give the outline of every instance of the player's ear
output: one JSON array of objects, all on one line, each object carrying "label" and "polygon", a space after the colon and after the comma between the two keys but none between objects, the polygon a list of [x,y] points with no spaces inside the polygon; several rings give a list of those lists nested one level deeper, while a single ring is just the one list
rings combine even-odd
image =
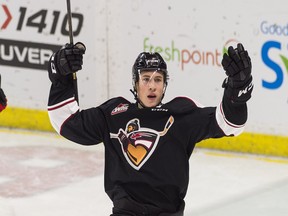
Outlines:
[{"label": "player's ear", "polygon": [[139,82],[136,82],[135,85],[134,89],[137,93],[139,89]]},{"label": "player's ear", "polygon": [[163,93],[165,93],[167,86],[167,82],[164,82]]}]

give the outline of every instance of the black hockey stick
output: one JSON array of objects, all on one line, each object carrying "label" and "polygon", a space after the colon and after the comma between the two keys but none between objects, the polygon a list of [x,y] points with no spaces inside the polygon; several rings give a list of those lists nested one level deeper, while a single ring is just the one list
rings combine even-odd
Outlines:
[{"label": "black hockey stick", "polygon": [[73,33],[72,24],[72,20],[71,5],[70,0],[66,0],[67,6],[67,20],[68,24],[69,34],[70,43],[73,44]]},{"label": "black hockey stick", "polygon": [[[72,18],[71,7],[70,0],[66,0],[67,8],[67,19],[69,31],[69,34],[70,44],[74,45],[72,44],[74,44],[73,39],[73,35],[72,22]],[[78,103],[79,105],[78,89],[77,76],[75,71],[73,74],[73,83],[75,94],[75,99]]]}]

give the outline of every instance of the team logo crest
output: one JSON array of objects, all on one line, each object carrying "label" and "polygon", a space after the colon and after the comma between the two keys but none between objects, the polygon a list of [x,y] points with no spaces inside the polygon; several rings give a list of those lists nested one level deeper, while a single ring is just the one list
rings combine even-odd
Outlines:
[{"label": "team logo crest", "polygon": [[140,123],[139,119],[133,119],[128,122],[125,129],[120,128],[117,134],[110,133],[110,138],[117,138],[121,145],[123,154],[128,162],[134,169],[139,170],[145,163],[150,157],[153,153],[158,144],[159,138],[165,135],[174,122],[173,116],[170,116],[164,127],[164,128],[161,132],[148,128],[144,128],[140,127]]},{"label": "team logo crest", "polygon": [[121,104],[123,103],[120,104],[112,110],[111,115],[115,115],[120,113],[125,112],[128,110],[129,106],[128,104]]}]

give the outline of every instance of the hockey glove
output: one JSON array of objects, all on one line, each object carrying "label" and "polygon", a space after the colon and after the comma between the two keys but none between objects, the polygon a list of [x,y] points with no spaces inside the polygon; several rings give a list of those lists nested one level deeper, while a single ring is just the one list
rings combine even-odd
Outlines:
[{"label": "hockey glove", "polygon": [[5,95],[3,90],[2,89],[1,87],[0,89],[0,112],[6,108],[7,104],[7,100],[6,95]]},{"label": "hockey glove", "polygon": [[52,55],[49,64],[48,73],[49,71],[49,78],[53,84],[60,82],[64,84],[66,84],[72,80],[72,73],[77,72],[77,71],[82,69],[83,59],[83,54],[85,54],[86,48],[84,44],[80,42],[79,42],[74,45],[72,44],[67,44],[59,50]]},{"label": "hockey glove", "polygon": [[223,55],[222,65],[228,77],[223,82],[222,86],[225,90],[224,91],[224,96],[234,104],[242,104],[247,102],[251,98],[251,94],[253,89],[252,77],[251,72],[252,67],[250,58],[247,51],[246,51],[240,42],[235,50],[231,45],[228,49],[228,52]]}]

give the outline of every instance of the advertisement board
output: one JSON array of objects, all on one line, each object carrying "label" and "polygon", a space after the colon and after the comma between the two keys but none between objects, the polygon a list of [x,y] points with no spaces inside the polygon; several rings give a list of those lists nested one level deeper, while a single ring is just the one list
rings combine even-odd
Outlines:
[{"label": "advertisement board", "polygon": [[[276,149],[288,155],[287,143],[288,131],[288,82],[287,78],[288,66],[288,16],[284,6],[288,4],[283,0],[273,2],[256,0],[250,1],[207,0],[195,1],[182,0],[178,1],[154,0],[116,0],[98,1],[88,0],[72,1],[72,20],[74,32],[74,42],[82,41],[87,47],[82,71],[78,72],[78,85],[80,104],[82,109],[98,105],[110,98],[119,95],[133,101],[133,94],[128,90],[132,88],[131,69],[138,54],[143,51],[160,53],[167,63],[170,78],[164,101],[166,102],[177,96],[182,95],[190,97],[206,106],[215,106],[220,103],[223,93],[222,83],[226,76],[221,64],[223,52],[229,47],[241,42],[248,51],[251,57],[254,88],[252,99],[248,102],[249,114],[246,129],[247,142],[242,140],[236,142],[260,143],[267,142],[277,143]],[[45,115],[50,83],[47,73],[48,60],[52,53],[69,41],[67,21],[66,1],[54,1],[24,0],[20,2],[1,0],[0,11],[0,72],[2,76],[2,86],[7,95],[9,107],[0,117],[2,126],[21,126],[31,123],[31,118],[35,119],[28,128],[39,129],[39,125],[47,124],[46,130],[52,130]],[[11,113],[19,113],[18,125],[7,115]],[[20,122],[27,114],[31,115],[28,121]],[[262,153],[269,147],[265,143]],[[244,149],[240,144],[239,149]]]}]

